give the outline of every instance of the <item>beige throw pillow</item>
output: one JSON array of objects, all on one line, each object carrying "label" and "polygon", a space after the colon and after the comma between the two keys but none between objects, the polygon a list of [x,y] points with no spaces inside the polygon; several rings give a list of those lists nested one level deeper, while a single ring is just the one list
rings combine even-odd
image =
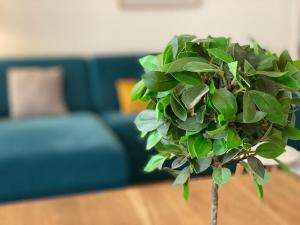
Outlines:
[{"label": "beige throw pillow", "polygon": [[16,118],[37,116],[59,114],[65,113],[67,110],[66,104],[64,99],[63,82],[63,71],[58,67],[41,68],[37,67],[24,67],[22,68],[10,68],[7,73],[8,91],[9,110],[11,118]]}]

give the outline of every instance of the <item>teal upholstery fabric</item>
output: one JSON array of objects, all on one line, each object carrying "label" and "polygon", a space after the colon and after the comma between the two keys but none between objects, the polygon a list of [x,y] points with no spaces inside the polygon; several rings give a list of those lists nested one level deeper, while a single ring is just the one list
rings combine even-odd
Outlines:
[{"label": "teal upholstery fabric", "polygon": [[[289,145],[293,147],[299,151],[300,151],[300,142],[299,140],[295,141],[291,141],[293,140],[289,141],[288,145]],[[296,112],[296,126],[299,130],[300,128],[300,108],[299,106]]]},{"label": "teal upholstery fabric", "polygon": [[144,173],[143,169],[150,157],[155,152],[151,151],[145,151],[145,141],[139,137],[139,133],[134,124],[135,114],[129,115],[124,115],[117,111],[108,111],[101,113],[100,117],[106,122],[109,127],[113,130],[125,147],[129,162],[130,182],[137,182],[155,180],[166,178],[171,176],[163,172],[157,171],[151,173]]},{"label": "teal upholstery fabric", "polygon": [[57,58],[53,59],[49,58],[42,59],[15,59],[0,60],[0,116],[8,116],[8,102],[6,82],[6,74],[7,70],[11,67],[26,67],[37,66],[41,67],[60,66],[64,71],[64,80],[65,96],[68,108],[72,111],[81,110],[87,110],[91,109],[91,107],[88,86],[88,66],[86,61],[82,59],[76,58]]},{"label": "teal upholstery fabric", "polygon": [[102,122],[98,116],[90,113],[74,113],[66,115],[22,120],[2,120],[0,128],[0,201],[15,200],[20,199],[37,197],[108,188],[126,185],[128,181],[128,164],[127,157],[122,145],[110,129]]},{"label": "teal upholstery fabric", "polygon": [[92,108],[96,111],[118,109],[118,102],[115,87],[115,80],[122,78],[139,78],[143,72],[142,68],[139,64],[138,59],[142,56],[141,55],[137,56],[111,57],[96,58],[92,59],[89,64],[90,72],[91,80],[90,78],[91,97],[94,108]]}]

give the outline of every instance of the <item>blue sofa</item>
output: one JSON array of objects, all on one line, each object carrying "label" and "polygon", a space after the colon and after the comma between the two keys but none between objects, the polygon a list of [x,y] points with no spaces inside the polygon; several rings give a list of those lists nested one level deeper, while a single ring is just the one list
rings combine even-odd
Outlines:
[{"label": "blue sofa", "polygon": [[[91,59],[71,58],[64,58],[0,60],[0,185],[0,201],[8,201],[95,190],[124,186],[133,183],[164,178],[166,175],[162,173],[147,174],[143,173],[143,167],[150,155],[144,151],[144,143],[139,137],[133,123],[135,115],[124,115],[119,112],[117,99],[114,84],[116,79],[140,77],[142,71],[137,60],[139,56],[121,57],[96,57]],[[70,112],[64,115],[11,120],[7,117],[9,111],[6,86],[6,72],[8,68],[32,66],[48,67],[58,65],[64,69],[65,98]]]},{"label": "blue sofa", "polygon": [[[114,85],[116,79],[140,77],[142,70],[138,63],[139,56],[120,56],[116,57],[96,57],[88,59],[74,58],[16,59],[0,60],[0,202],[88,191],[119,187],[134,183],[166,178],[167,174],[158,172],[147,174],[143,173],[143,168],[150,155],[144,149],[144,143],[141,139],[133,123],[135,115],[126,116],[120,113],[118,107],[118,102]],[[62,115],[12,120],[7,117],[9,111],[6,86],[6,72],[9,67],[18,67],[33,66],[48,67],[57,65],[62,67],[64,71],[65,97],[70,113]],[[290,142],[295,148],[300,148],[300,142]]]}]

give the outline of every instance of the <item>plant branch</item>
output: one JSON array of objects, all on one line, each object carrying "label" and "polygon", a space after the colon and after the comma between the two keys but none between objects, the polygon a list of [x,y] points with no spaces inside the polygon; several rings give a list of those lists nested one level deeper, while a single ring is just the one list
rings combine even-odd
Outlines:
[{"label": "plant branch", "polygon": [[223,83],[226,89],[227,88],[228,88],[227,82],[225,78],[224,73],[223,71],[222,71],[218,73],[221,78]]},{"label": "plant branch", "polygon": [[218,208],[218,185],[213,182],[215,181],[212,181],[211,194],[211,225],[217,225]]},{"label": "plant branch", "polygon": [[241,92],[244,92],[246,90],[244,89],[246,88],[242,87],[240,88],[236,91],[233,93],[235,95]]}]

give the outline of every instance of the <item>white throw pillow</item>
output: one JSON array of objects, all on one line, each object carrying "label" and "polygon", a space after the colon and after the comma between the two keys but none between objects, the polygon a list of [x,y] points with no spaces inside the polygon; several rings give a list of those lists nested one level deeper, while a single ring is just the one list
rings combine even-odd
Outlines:
[{"label": "white throw pillow", "polygon": [[63,72],[61,68],[57,67],[42,68],[36,67],[21,67],[19,68],[10,68],[7,73],[8,97],[10,117],[15,118],[60,114],[67,112],[67,109],[64,97]]}]

